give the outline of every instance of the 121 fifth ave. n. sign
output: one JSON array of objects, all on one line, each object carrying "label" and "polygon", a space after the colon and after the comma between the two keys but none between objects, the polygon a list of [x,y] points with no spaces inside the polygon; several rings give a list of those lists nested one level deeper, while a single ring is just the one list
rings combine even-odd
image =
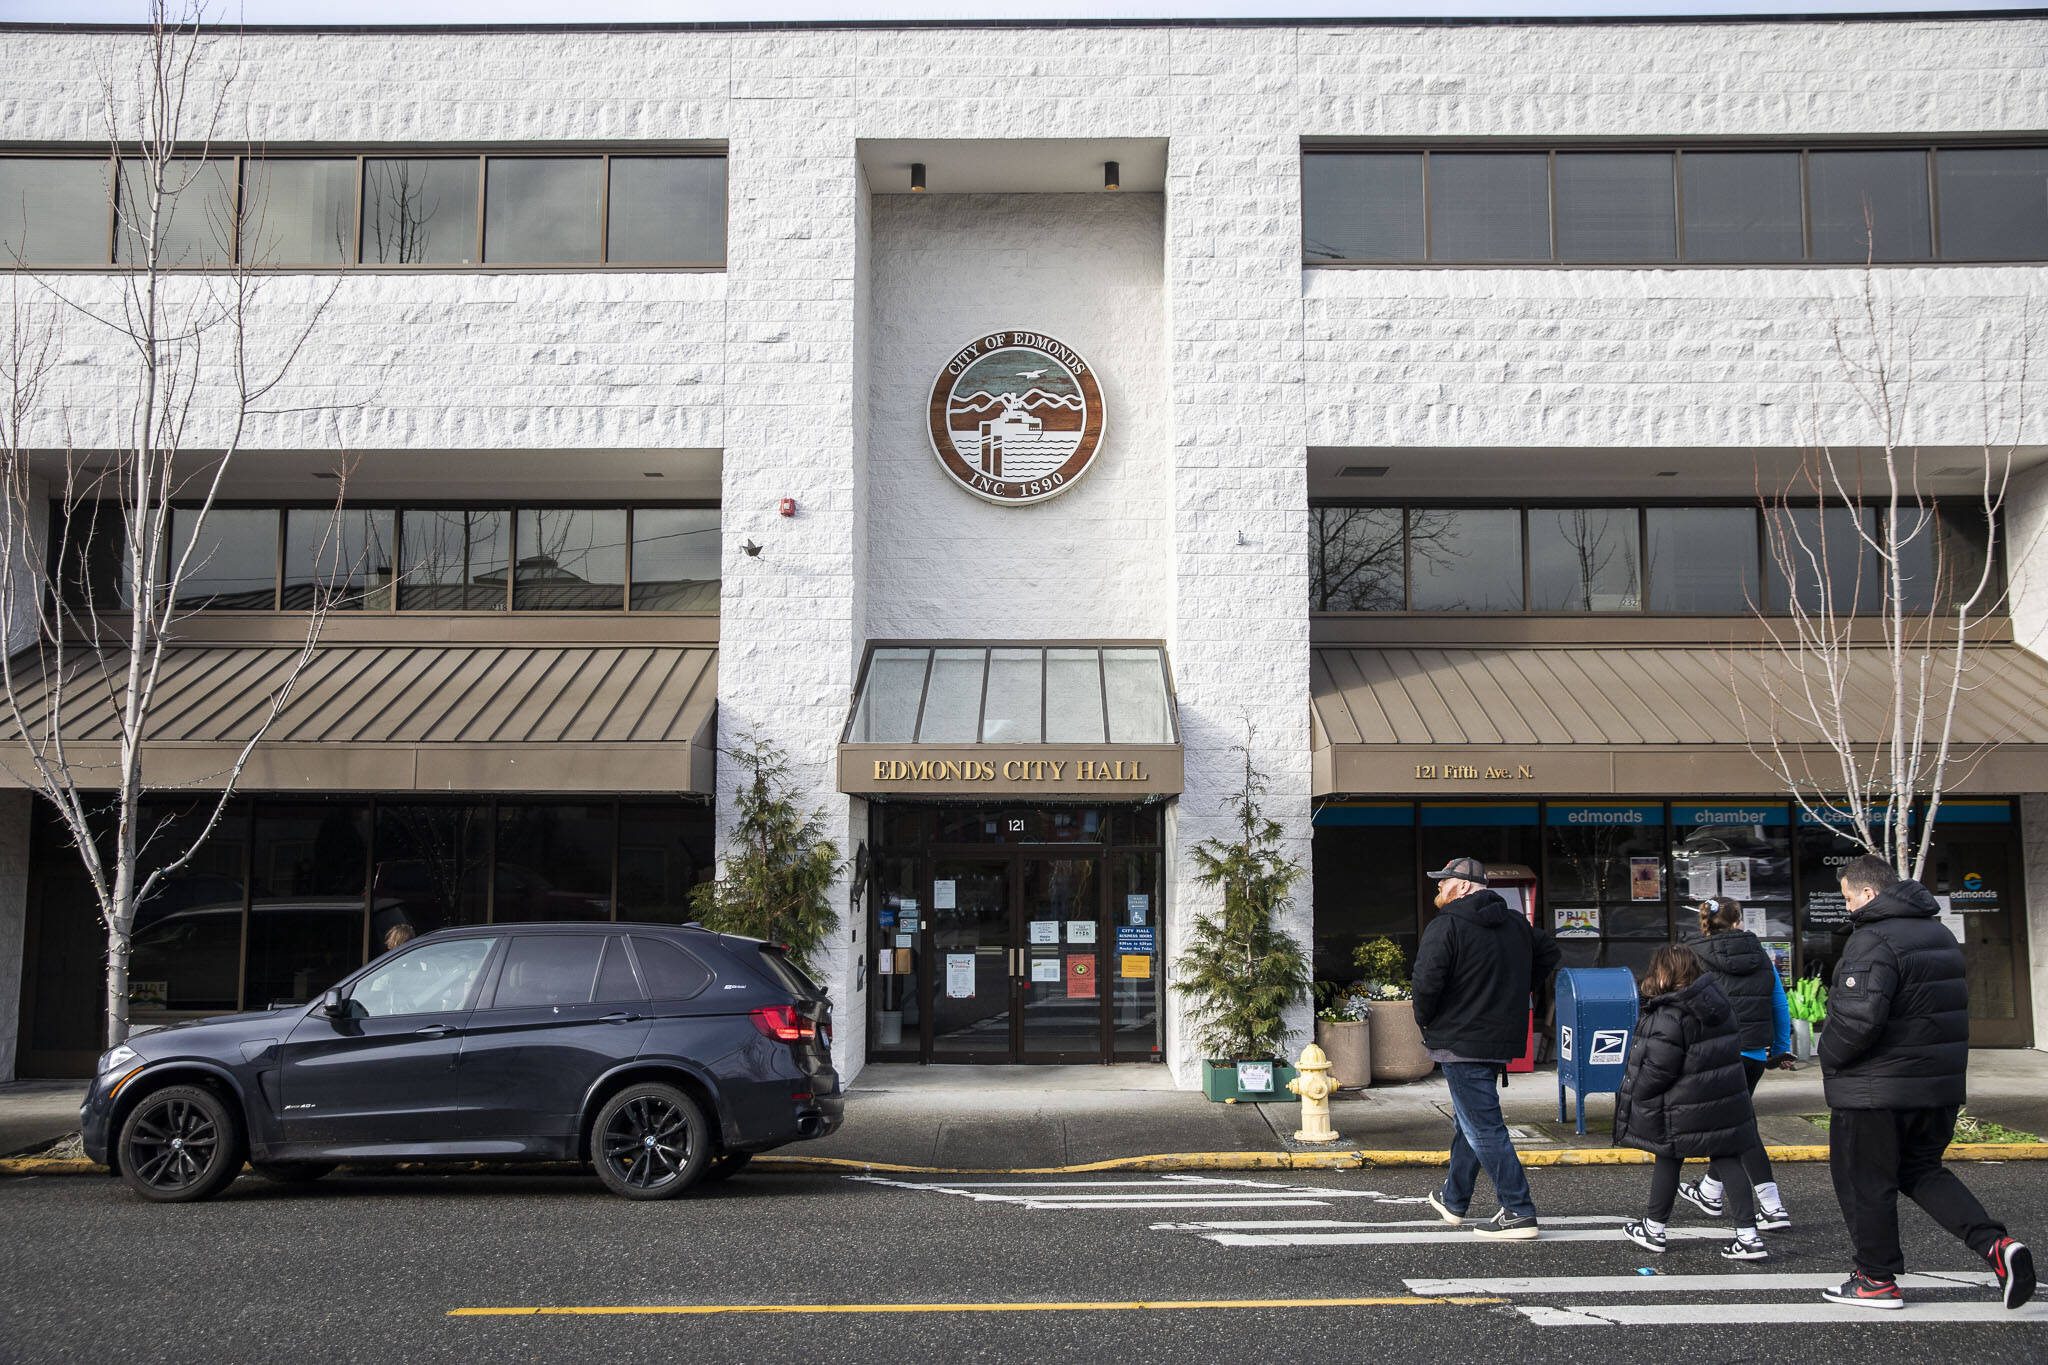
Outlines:
[{"label": "121 fifth ave. n. sign", "polygon": [[1041,502],[1068,490],[1090,467],[1102,440],[1106,413],[1094,370],[1071,348],[1044,333],[1000,330],[970,341],[950,358],[934,382],[928,404],[928,435],[935,455],[948,476],[973,495],[995,503],[1017,505]]},{"label": "121 fifth ave. n. sign", "polygon": [[963,747],[875,744],[842,744],[839,753],[840,791],[867,795],[1001,797],[1054,794],[1133,799],[1181,792],[1183,779],[1182,749],[1177,745],[1064,746],[1060,745],[980,745]]}]

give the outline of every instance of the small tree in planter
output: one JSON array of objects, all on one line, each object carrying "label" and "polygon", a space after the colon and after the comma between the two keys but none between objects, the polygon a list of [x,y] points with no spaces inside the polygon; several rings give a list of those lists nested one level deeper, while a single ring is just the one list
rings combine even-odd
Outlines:
[{"label": "small tree in planter", "polygon": [[724,753],[746,772],[736,796],[737,818],[725,858],[723,877],[692,888],[692,908],[707,929],[783,944],[797,965],[815,976],[823,965],[816,957],[835,931],[839,919],[828,894],[840,867],[839,847],[822,833],[822,812],[804,812],[792,801],[786,754],[779,746],[750,732]]},{"label": "small tree in planter", "polygon": [[1192,1038],[1205,1059],[1204,1090],[1213,1098],[1237,1098],[1234,1060],[1273,1060],[1273,1090],[1248,1097],[1284,1099],[1284,1010],[1307,997],[1311,971],[1299,944],[1273,922],[1305,871],[1280,851],[1281,826],[1264,815],[1260,804],[1267,785],[1252,763],[1248,735],[1241,790],[1229,800],[1238,831],[1235,840],[1205,839],[1192,849],[1199,882],[1222,890],[1221,914],[1198,916],[1176,967],[1176,988],[1187,995]]}]

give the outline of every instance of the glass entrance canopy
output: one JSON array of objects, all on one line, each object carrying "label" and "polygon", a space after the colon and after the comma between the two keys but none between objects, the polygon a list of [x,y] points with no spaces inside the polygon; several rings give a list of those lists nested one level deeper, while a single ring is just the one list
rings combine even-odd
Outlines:
[{"label": "glass entrance canopy", "polygon": [[870,647],[844,743],[995,744],[1171,744],[1180,742],[1165,651],[1158,645],[1083,644],[879,644]]}]

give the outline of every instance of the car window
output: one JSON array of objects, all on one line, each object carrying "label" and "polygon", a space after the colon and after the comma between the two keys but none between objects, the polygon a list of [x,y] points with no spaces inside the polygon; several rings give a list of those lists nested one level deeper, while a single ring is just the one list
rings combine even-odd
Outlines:
[{"label": "car window", "polygon": [[647,999],[638,982],[622,937],[611,937],[606,940],[604,953],[599,969],[594,1000],[601,1002],[636,1001]]},{"label": "car window", "polygon": [[493,1008],[524,1008],[590,1003],[606,936],[593,934],[555,935],[520,936],[511,941],[493,1003]]},{"label": "car window", "polygon": [[820,996],[825,993],[786,956],[782,950],[764,945],[760,951],[761,962],[781,984],[799,998]]},{"label": "car window", "polygon": [[655,999],[687,999],[700,993],[713,979],[713,973],[694,956],[667,941],[635,936],[633,946],[651,997]]},{"label": "car window", "polygon": [[370,1017],[458,1011],[463,1008],[496,940],[491,938],[468,938],[426,945],[398,954],[382,964],[352,987],[349,998],[361,1008],[359,1012]]}]

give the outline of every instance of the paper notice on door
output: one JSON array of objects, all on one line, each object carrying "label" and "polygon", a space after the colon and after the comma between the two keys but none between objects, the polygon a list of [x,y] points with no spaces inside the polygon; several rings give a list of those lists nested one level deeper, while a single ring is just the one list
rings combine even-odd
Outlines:
[{"label": "paper notice on door", "polygon": [[1056,920],[1046,921],[1029,921],[1028,930],[1028,942],[1033,945],[1050,945],[1059,943],[1060,922]]},{"label": "paper notice on door", "polygon": [[1092,920],[1068,920],[1067,925],[1067,942],[1071,944],[1092,944],[1096,942],[1096,923]]},{"label": "paper notice on door", "polygon": [[976,954],[971,953],[949,953],[946,957],[946,996],[952,999],[969,999],[975,996]]},{"label": "paper notice on door", "polygon": [[1138,955],[1124,954],[1119,956],[1119,977],[1125,980],[1142,980],[1151,978],[1151,957],[1147,955]]},{"label": "paper notice on door", "polygon": [[906,932],[898,932],[895,936],[895,946],[906,949],[914,947],[914,934]]},{"label": "paper notice on door", "polygon": [[1764,907],[1745,905],[1742,914],[1742,929],[1761,938],[1767,931],[1767,919]]},{"label": "paper notice on door", "polygon": [[1554,935],[1561,938],[1573,937],[1596,938],[1600,937],[1600,911],[1598,907],[1553,907]]},{"label": "paper notice on door", "polygon": [[933,908],[939,910],[949,910],[957,907],[957,883],[953,880],[936,880],[933,887]]},{"label": "paper notice on door", "polygon": [[906,948],[898,948],[894,950],[895,964],[895,974],[907,975],[913,972],[913,950]]},{"label": "paper notice on door", "polygon": [[1689,860],[1687,867],[1687,894],[1695,900],[1705,900],[1720,894],[1719,866],[1718,858],[1695,856]]},{"label": "paper notice on door", "polygon": [[1724,857],[1719,860],[1720,895],[1739,901],[1745,901],[1751,896],[1751,860],[1747,857]]},{"label": "paper notice on door", "polygon": [[1059,983],[1062,975],[1061,964],[1058,958],[1036,958],[1031,960],[1031,980],[1034,984]]},{"label": "paper notice on door", "polygon": [[1635,902],[1658,901],[1663,899],[1663,870],[1661,856],[1635,856],[1629,859],[1631,892],[1631,900]]},{"label": "paper notice on door", "polygon": [[1084,955],[1068,955],[1065,960],[1066,966],[1065,975],[1068,999],[1096,999],[1096,967],[1094,955]]},{"label": "paper notice on door", "polygon": [[876,975],[894,975],[894,953],[892,949],[884,948],[877,951]]},{"label": "paper notice on door", "polygon": [[1954,909],[1953,898],[1947,894],[1934,897],[1941,909],[1937,918],[1952,934],[1958,943],[1963,942],[1965,935],[1963,916]]}]

